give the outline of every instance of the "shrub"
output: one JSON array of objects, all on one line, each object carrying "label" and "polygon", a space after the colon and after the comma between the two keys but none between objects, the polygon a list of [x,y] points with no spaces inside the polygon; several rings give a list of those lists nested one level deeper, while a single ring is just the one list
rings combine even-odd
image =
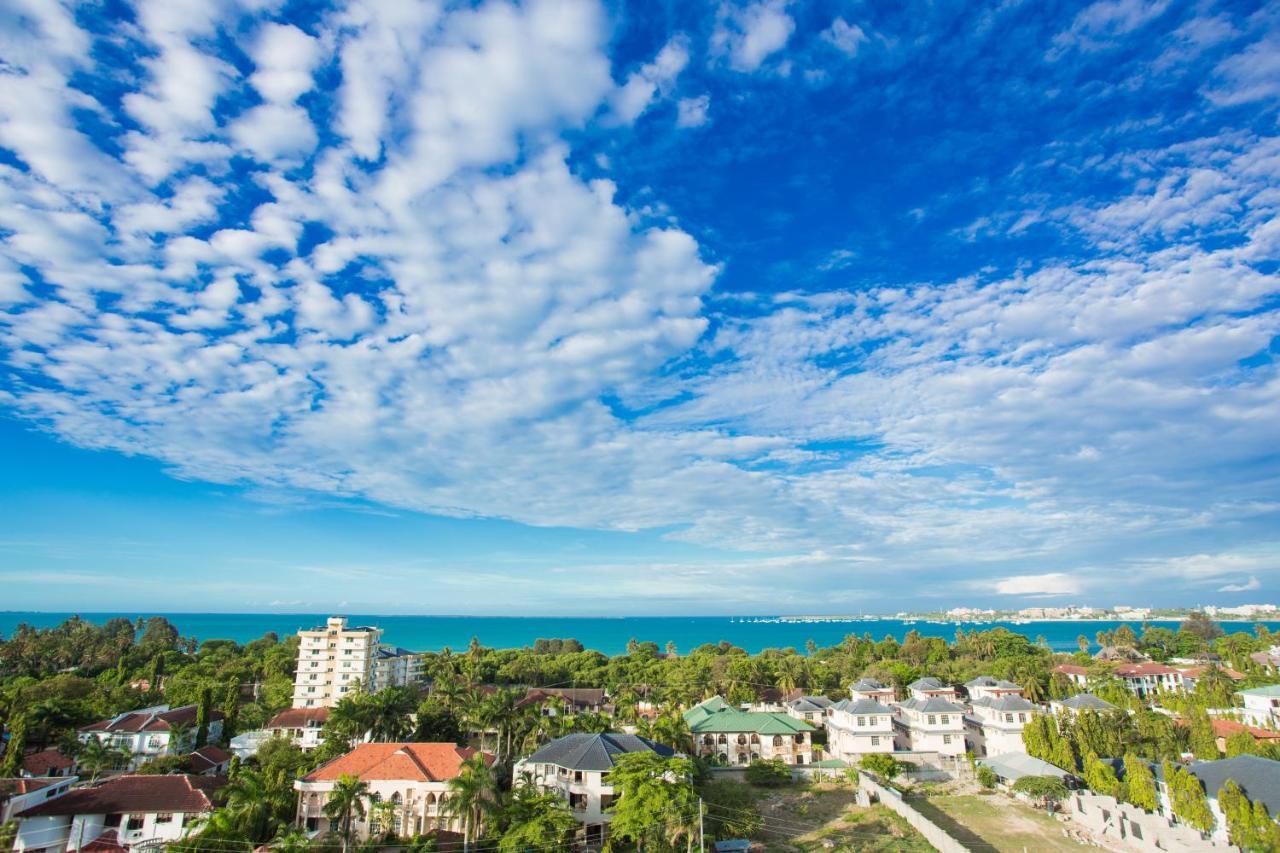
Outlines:
[{"label": "shrub", "polygon": [[787,764],[780,759],[774,759],[770,761],[758,760],[751,762],[745,772],[745,778],[751,784],[764,787],[775,787],[788,784],[792,781],[791,770]]},{"label": "shrub", "polygon": [[977,780],[982,787],[989,790],[995,788],[998,782],[998,777],[995,771],[987,766],[980,766],[977,771]]}]

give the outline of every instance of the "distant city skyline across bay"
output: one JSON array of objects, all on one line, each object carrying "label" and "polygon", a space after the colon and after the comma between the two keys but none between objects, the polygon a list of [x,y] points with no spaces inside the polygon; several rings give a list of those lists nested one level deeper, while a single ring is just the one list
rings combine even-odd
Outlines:
[{"label": "distant city skyline across bay", "polygon": [[362,1],[285,5],[128,0],[109,4],[26,3],[0,29],[0,607],[46,611],[409,612],[582,615],[885,613],[1121,603],[1158,608],[1280,601],[1280,138],[1279,17],[1267,3],[918,4],[734,0],[646,8],[602,0],[494,0],[476,6]]}]

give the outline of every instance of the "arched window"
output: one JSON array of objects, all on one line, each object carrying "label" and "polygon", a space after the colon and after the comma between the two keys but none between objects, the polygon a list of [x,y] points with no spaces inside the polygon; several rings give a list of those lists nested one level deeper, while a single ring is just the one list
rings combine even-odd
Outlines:
[{"label": "arched window", "polygon": [[799,733],[793,736],[796,743],[800,743],[804,742],[805,735],[803,733]]},{"label": "arched window", "polygon": [[758,760],[760,759],[760,755],[759,752],[753,751],[751,754],[751,758],[753,761]]},{"label": "arched window", "polygon": [[726,753],[721,752],[718,757],[718,758],[721,763],[727,763],[728,758]]},{"label": "arched window", "polygon": [[718,736],[718,743],[722,745],[727,745],[728,741],[726,735],[722,734]]},{"label": "arched window", "polygon": [[737,737],[737,745],[746,745],[747,739],[745,734],[739,734]]},{"label": "arched window", "polygon": [[712,745],[716,742],[712,735],[709,734],[704,736],[704,741],[703,741],[705,745]]},{"label": "arched window", "polygon": [[402,799],[401,794],[397,791],[392,794],[390,798],[390,802],[396,805],[400,805],[402,803]]},{"label": "arched window", "polygon": [[773,738],[773,746],[778,747],[782,746],[783,742],[783,739],[781,735],[775,735]]},{"label": "arched window", "polygon": [[758,734],[751,734],[750,742],[754,745],[759,745],[760,741]]}]

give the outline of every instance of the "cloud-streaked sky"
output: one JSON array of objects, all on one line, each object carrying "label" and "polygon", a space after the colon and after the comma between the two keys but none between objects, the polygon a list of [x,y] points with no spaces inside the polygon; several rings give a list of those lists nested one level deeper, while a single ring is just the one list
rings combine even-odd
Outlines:
[{"label": "cloud-streaked sky", "polygon": [[473,613],[710,613],[843,612],[1038,602],[1227,603],[1280,598],[1280,17],[1273,3],[1147,2],[948,4],[750,2],[631,4],[576,0],[481,4],[168,0],[71,5],[17,0],[0,13],[0,608],[28,609],[328,610]]}]

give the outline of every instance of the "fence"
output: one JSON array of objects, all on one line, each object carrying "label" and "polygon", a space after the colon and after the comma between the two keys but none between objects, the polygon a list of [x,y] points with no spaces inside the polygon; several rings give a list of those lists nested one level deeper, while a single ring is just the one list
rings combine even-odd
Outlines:
[{"label": "fence", "polygon": [[898,791],[880,784],[866,773],[859,772],[859,791],[860,799],[866,797],[867,804],[876,800],[903,817],[909,824],[923,835],[925,839],[942,853],[968,853],[969,849],[906,802]]}]

